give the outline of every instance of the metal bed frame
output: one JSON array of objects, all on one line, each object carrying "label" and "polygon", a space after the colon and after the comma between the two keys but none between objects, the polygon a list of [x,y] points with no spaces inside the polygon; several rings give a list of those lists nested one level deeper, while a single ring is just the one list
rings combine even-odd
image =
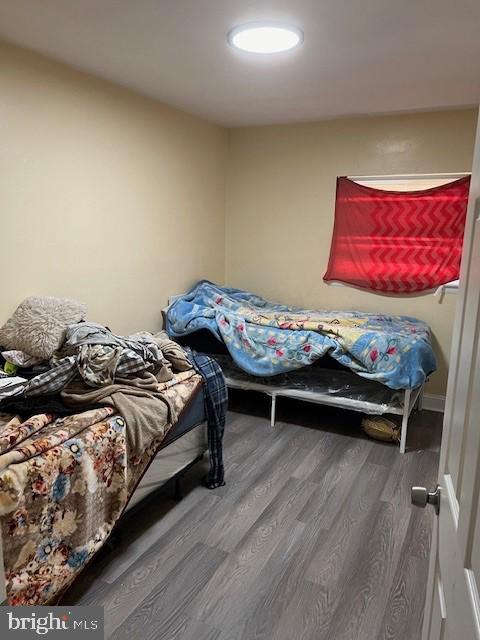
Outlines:
[{"label": "metal bed frame", "polygon": [[[272,429],[275,425],[276,413],[276,401],[279,396],[294,398],[314,403],[332,406],[377,415],[399,415],[402,419],[401,425],[400,454],[405,454],[409,419],[415,407],[420,411],[423,407],[424,385],[411,389],[403,390],[403,401],[400,407],[390,407],[387,412],[378,403],[367,401],[361,401],[344,396],[300,389],[276,386],[250,380],[238,379],[224,372],[228,388],[257,391],[271,396],[271,413],[270,422]],[[166,316],[169,307],[173,302],[184,294],[170,295],[167,308],[162,309],[164,327],[166,324]]]},{"label": "metal bed frame", "polygon": [[[238,389],[246,391],[257,391],[271,397],[270,418],[270,424],[273,429],[275,422],[277,403],[277,398],[281,396],[318,404],[322,404],[358,412],[377,415],[394,415],[401,416],[402,420],[400,435],[400,453],[405,453],[407,445],[408,422],[415,407],[421,412],[423,404],[424,384],[414,389],[406,389],[400,392],[403,396],[403,402],[398,406],[391,406],[386,412],[380,404],[366,400],[362,401],[346,396],[334,395],[317,391],[312,391],[295,388],[283,387],[237,378],[228,372],[224,372],[227,385],[229,389]],[[167,307],[162,309],[163,325],[166,326],[166,316],[170,305],[184,294],[170,296]]]},{"label": "metal bed frame", "polygon": [[370,414],[383,415],[397,415],[402,416],[400,446],[400,453],[405,454],[409,419],[414,408],[421,410],[423,402],[424,385],[411,390],[409,389],[403,391],[403,406],[391,407],[386,411],[382,409],[382,405],[368,401],[361,401],[348,397],[313,391],[271,385],[242,379],[237,379],[227,374],[226,381],[229,388],[243,390],[250,390],[263,393],[271,397],[271,405],[270,422],[272,429],[275,425],[277,397],[289,397],[309,402],[342,408]]}]

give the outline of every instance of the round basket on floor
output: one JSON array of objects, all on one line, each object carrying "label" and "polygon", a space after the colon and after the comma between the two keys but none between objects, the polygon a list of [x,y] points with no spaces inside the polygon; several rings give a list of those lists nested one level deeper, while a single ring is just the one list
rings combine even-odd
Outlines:
[{"label": "round basket on floor", "polygon": [[382,416],[367,416],[363,418],[361,425],[364,432],[371,438],[387,442],[400,442],[400,427],[394,422]]}]

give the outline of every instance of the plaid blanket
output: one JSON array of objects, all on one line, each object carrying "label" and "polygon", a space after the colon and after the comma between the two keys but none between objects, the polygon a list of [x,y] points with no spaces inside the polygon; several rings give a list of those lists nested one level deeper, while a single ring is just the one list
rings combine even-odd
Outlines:
[{"label": "plaid blanket", "polygon": [[225,485],[224,476],[223,451],[222,445],[228,404],[228,395],[226,382],[221,368],[215,360],[208,355],[196,352],[187,347],[185,350],[196,371],[203,377],[205,388],[205,407],[207,419],[207,432],[210,461],[210,469],[205,481],[205,486],[210,489]]}]

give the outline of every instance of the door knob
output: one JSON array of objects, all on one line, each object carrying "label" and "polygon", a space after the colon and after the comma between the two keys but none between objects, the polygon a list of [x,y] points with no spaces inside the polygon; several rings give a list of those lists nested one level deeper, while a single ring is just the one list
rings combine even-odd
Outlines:
[{"label": "door knob", "polygon": [[415,505],[424,508],[427,504],[431,504],[435,509],[436,514],[438,515],[440,506],[440,487],[438,484],[434,492],[429,492],[425,487],[413,486],[411,490],[411,502]]}]

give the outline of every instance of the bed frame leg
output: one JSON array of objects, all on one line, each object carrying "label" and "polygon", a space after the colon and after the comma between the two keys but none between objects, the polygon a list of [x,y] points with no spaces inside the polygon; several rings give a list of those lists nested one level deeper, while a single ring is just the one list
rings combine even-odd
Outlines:
[{"label": "bed frame leg", "polygon": [[276,395],[272,395],[271,398],[271,418],[270,422],[272,429],[275,425],[276,413]]},{"label": "bed frame leg", "polygon": [[422,385],[418,398],[417,405],[417,410],[418,412],[422,411],[423,407],[424,397],[424,385]]},{"label": "bed frame leg", "polygon": [[402,418],[401,432],[400,449],[400,453],[404,454],[406,450],[406,442],[407,436],[408,422],[410,413],[410,409],[411,389],[406,389],[404,397],[404,406]]},{"label": "bed frame leg", "polygon": [[173,497],[174,501],[178,502],[182,500],[183,499],[183,495],[181,483],[183,476],[178,476],[175,480],[174,491],[174,495]]}]

